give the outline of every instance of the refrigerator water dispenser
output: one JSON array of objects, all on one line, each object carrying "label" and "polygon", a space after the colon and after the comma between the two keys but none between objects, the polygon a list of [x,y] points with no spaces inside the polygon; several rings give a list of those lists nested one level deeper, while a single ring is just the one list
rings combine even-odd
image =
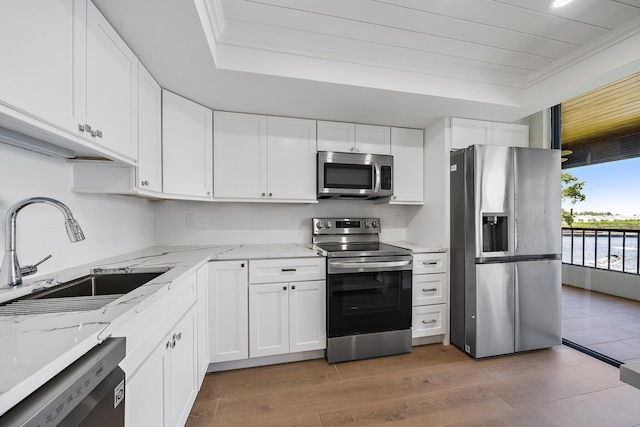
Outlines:
[{"label": "refrigerator water dispenser", "polygon": [[508,215],[504,214],[486,214],[482,213],[482,228],[483,252],[508,252]]}]

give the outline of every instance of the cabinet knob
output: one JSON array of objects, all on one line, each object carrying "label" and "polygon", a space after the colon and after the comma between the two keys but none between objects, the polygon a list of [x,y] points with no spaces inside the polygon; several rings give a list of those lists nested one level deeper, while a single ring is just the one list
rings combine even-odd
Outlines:
[{"label": "cabinet knob", "polygon": [[78,125],[79,131],[84,132],[85,132],[85,126],[81,124]]},{"label": "cabinet knob", "polygon": [[96,130],[95,135],[96,136],[99,138],[102,138],[103,136],[103,135],[102,131],[98,130]]},{"label": "cabinet knob", "polygon": [[435,288],[431,288],[429,289],[422,289],[423,292],[434,292],[438,290]]},{"label": "cabinet knob", "polygon": [[265,197],[266,193],[265,194],[264,192],[260,194],[262,195],[260,196]]},{"label": "cabinet knob", "polygon": [[91,133],[92,131],[92,129],[90,125],[89,124],[85,124],[84,127],[84,131],[88,133]]},{"label": "cabinet knob", "polygon": [[245,266],[245,264],[243,263],[241,263],[241,268],[244,268]]},{"label": "cabinet knob", "polygon": [[175,334],[175,337],[176,341],[180,341],[182,334],[181,332],[177,332],[179,333]]},{"label": "cabinet knob", "polygon": [[283,286],[283,291],[286,291],[287,289],[287,287],[285,286]]},{"label": "cabinet knob", "polygon": [[292,285],[292,290],[295,290],[296,289],[295,285]]},{"label": "cabinet knob", "polygon": [[352,152],[353,152],[357,149],[355,147],[351,147],[350,150]]},{"label": "cabinet knob", "polygon": [[269,197],[272,197],[274,195],[271,193],[269,193]]}]

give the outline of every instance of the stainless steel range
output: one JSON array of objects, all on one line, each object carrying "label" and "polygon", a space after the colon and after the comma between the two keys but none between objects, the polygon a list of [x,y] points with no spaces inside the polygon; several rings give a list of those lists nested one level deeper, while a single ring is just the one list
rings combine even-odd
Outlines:
[{"label": "stainless steel range", "polygon": [[411,352],[412,268],[412,256],[410,250],[379,242],[380,222],[379,218],[314,218],[312,242],[327,254],[327,340],[326,360],[332,363]]}]

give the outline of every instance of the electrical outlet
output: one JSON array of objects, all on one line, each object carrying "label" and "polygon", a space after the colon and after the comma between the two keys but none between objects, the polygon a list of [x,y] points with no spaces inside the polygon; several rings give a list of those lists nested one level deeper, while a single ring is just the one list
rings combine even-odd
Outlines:
[{"label": "electrical outlet", "polygon": [[192,227],[194,224],[195,214],[193,213],[187,213],[185,216],[185,225],[188,227]]}]

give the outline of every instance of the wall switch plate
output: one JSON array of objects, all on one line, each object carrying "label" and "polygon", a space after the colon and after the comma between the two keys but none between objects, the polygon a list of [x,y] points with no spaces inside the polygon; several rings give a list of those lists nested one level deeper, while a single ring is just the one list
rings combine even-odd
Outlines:
[{"label": "wall switch plate", "polygon": [[193,213],[187,213],[185,216],[185,225],[188,227],[192,227],[194,224],[195,214]]}]

